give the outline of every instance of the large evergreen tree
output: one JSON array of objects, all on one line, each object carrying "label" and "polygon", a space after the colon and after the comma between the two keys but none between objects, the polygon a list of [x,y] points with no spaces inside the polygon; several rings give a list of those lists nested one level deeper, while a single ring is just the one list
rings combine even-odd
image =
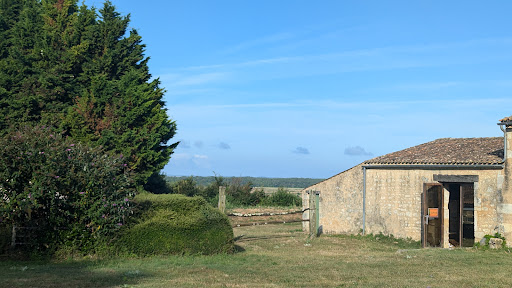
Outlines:
[{"label": "large evergreen tree", "polygon": [[108,0],[98,12],[84,5],[78,6],[76,0],[0,0],[0,113],[4,116],[0,121],[0,134],[4,134],[14,126],[43,124],[58,127],[71,137],[88,145],[101,146],[108,151],[123,154],[129,166],[135,173],[137,183],[142,186],[150,175],[159,172],[168,161],[177,143],[167,144],[176,132],[176,124],[168,118],[162,97],[164,93],[158,79],[152,79],[147,63],[149,59],[144,54],[145,46],[136,30],[127,31],[130,16],[122,17]]}]

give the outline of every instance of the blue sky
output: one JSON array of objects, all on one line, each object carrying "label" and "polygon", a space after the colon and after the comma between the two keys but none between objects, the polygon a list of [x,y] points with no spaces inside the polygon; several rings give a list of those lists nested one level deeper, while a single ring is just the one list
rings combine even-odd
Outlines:
[{"label": "blue sky", "polygon": [[[443,137],[486,137],[503,136],[496,123],[503,117],[512,115],[510,97],[512,90],[512,38],[511,1],[258,1],[225,1],[113,0],[114,4],[123,15],[131,14],[131,27],[136,28],[147,46],[146,55],[150,57],[150,70],[154,77],[159,77],[166,90],[165,99],[170,117],[177,122],[178,132],[174,139],[182,142],[163,171],[167,175],[201,175],[327,178],[368,159]],[[101,7],[102,0],[85,0],[86,4]]]}]

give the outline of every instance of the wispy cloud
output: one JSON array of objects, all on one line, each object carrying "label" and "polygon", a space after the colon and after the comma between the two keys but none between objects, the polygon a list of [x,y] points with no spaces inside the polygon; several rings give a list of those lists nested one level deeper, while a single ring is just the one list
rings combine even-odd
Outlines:
[{"label": "wispy cloud", "polygon": [[297,147],[292,152],[296,154],[302,154],[306,155],[310,154],[309,150],[307,148],[303,147],[299,147],[301,146]]},{"label": "wispy cloud", "polygon": [[353,156],[372,156],[373,154],[369,152],[365,151],[365,150],[363,147],[359,146],[355,146],[353,147],[348,147],[344,150],[344,154],[346,155]]},{"label": "wispy cloud", "polygon": [[307,57],[301,56],[297,56],[293,57],[277,57],[257,59],[240,62],[225,63],[219,64],[208,65],[192,66],[187,67],[177,68],[178,71],[187,71],[208,70],[226,69],[241,68],[251,66],[255,66],[269,64],[274,64],[286,62],[292,62],[307,59]]},{"label": "wispy cloud", "polygon": [[202,148],[204,147],[204,143],[201,141],[195,141],[194,144],[195,147],[198,148]]},{"label": "wispy cloud", "polygon": [[189,154],[185,153],[175,153],[172,155],[172,159],[175,161],[180,161],[187,160],[191,159],[191,156]]},{"label": "wispy cloud", "polygon": [[277,43],[294,38],[294,34],[290,33],[279,33],[259,38],[253,39],[240,43],[221,51],[222,54],[233,54],[245,50],[266,45]]},{"label": "wispy cloud", "polygon": [[168,88],[185,86],[195,86],[218,82],[227,78],[227,72],[212,72],[210,73],[187,74],[185,73],[181,74],[177,73],[173,73],[160,75],[160,79],[163,84]]},{"label": "wispy cloud", "polygon": [[209,107],[222,109],[223,108],[255,108],[280,108],[301,107],[305,107],[309,106],[309,104],[303,103],[281,103],[277,102],[277,103],[268,102],[266,103],[256,103],[236,104],[216,105],[212,105]]},{"label": "wispy cloud", "polygon": [[215,93],[215,89],[207,88],[202,88],[194,89],[196,88],[191,89],[187,89],[187,87],[172,87],[163,82],[163,85],[172,97],[175,97],[181,95],[186,95],[195,94],[199,95],[204,94],[213,94]]},{"label": "wispy cloud", "polygon": [[[310,75],[319,75],[341,73],[371,71],[379,71],[414,68],[448,66],[453,65],[479,63],[501,59],[512,59],[511,55],[503,52],[508,47],[512,48],[512,38],[486,38],[466,41],[411,45],[379,47],[342,51],[335,51],[328,53],[278,56],[237,62],[185,67],[173,69],[179,73],[169,74],[170,78],[162,77],[162,81],[171,82],[171,86],[196,85],[241,79],[249,80],[287,78]],[[482,48],[496,53],[488,53],[483,58],[479,52]],[[183,74],[187,76],[177,76]]]},{"label": "wispy cloud", "polygon": [[281,108],[285,109],[292,108],[299,108],[322,109],[323,111],[341,109],[363,109],[372,110],[376,109],[380,110],[385,109],[406,107],[422,105],[436,105],[454,107],[452,106],[475,107],[482,106],[502,105],[510,101],[506,98],[478,98],[474,99],[434,99],[390,100],[383,101],[377,100],[355,101],[328,100],[316,101],[301,101],[282,103],[284,102],[246,103],[241,104],[211,105],[196,105],[195,103],[190,105],[176,105],[172,107],[176,110],[197,110],[206,111],[222,109],[231,109],[236,110],[245,108],[249,109],[268,108]]},{"label": "wispy cloud", "polygon": [[209,159],[210,158],[206,155],[201,155],[197,154],[192,156],[192,161],[197,167],[206,168],[210,168],[211,166]]},{"label": "wispy cloud", "polygon": [[450,81],[446,82],[437,82],[417,83],[413,83],[397,85],[391,87],[391,89],[402,90],[407,90],[405,91],[414,90],[433,90],[444,89],[459,86],[468,84],[469,83],[465,83],[453,81]]},{"label": "wispy cloud", "polygon": [[296,50],[301,48],[305,48],[318,47],[319,43],[330,44],[337,42],[341,38],[346,37],[347,33],[363,33],[363,28],[367,27],[363,25],[359,26],[352,26],[334,30],[330,30],[330,27],[337,26],[339,25],[336,23],[330,23],[326,25],[320,25],[317,27],[312,27],[312,29],[303,30],[301,34],[297,39],[292,39],[295,41],[290,41],[272,48],[272,50],[283,51],[291,51]]}]

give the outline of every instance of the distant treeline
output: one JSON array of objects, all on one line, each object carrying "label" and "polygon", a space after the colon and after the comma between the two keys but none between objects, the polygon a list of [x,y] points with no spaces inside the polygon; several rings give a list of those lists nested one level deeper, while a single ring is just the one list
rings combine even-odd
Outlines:
[{"label": "distant treeline", "polygon": [[[253,187],[275,187],[298,188],[306,188],[325,179],[301,178],[276,178],[254,177],[223,177],[226,181],[230,183],[235,178],[242,186],[250,182]],[[215,176],[166,176],[166,180],[171,183],[177,182],[180,180],[192,177],[196,184],[200,186],[207,186],[215,182]]]}]

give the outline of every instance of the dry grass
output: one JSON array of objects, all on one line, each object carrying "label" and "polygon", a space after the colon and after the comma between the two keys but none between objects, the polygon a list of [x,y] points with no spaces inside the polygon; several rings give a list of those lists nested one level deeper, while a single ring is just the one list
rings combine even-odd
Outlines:
[{"label": "dry grass", "polygon": [[324,235],[309,242],[306,236],[300,229],[300,223],[275,225],[255,226],[235,228],[235,236],[239,237],[237,244],[241,252],[232,255],[155,257],[138,259],[92,260],[78,260],[57,263],[13,262],[0,262],[0,287],[212,287],[511,287],[512,279],[508,268],[512,263],[512,257],[504,251],[481,251],[473,249],[408,249],[413,245],[399,240],[384,238]]}]

